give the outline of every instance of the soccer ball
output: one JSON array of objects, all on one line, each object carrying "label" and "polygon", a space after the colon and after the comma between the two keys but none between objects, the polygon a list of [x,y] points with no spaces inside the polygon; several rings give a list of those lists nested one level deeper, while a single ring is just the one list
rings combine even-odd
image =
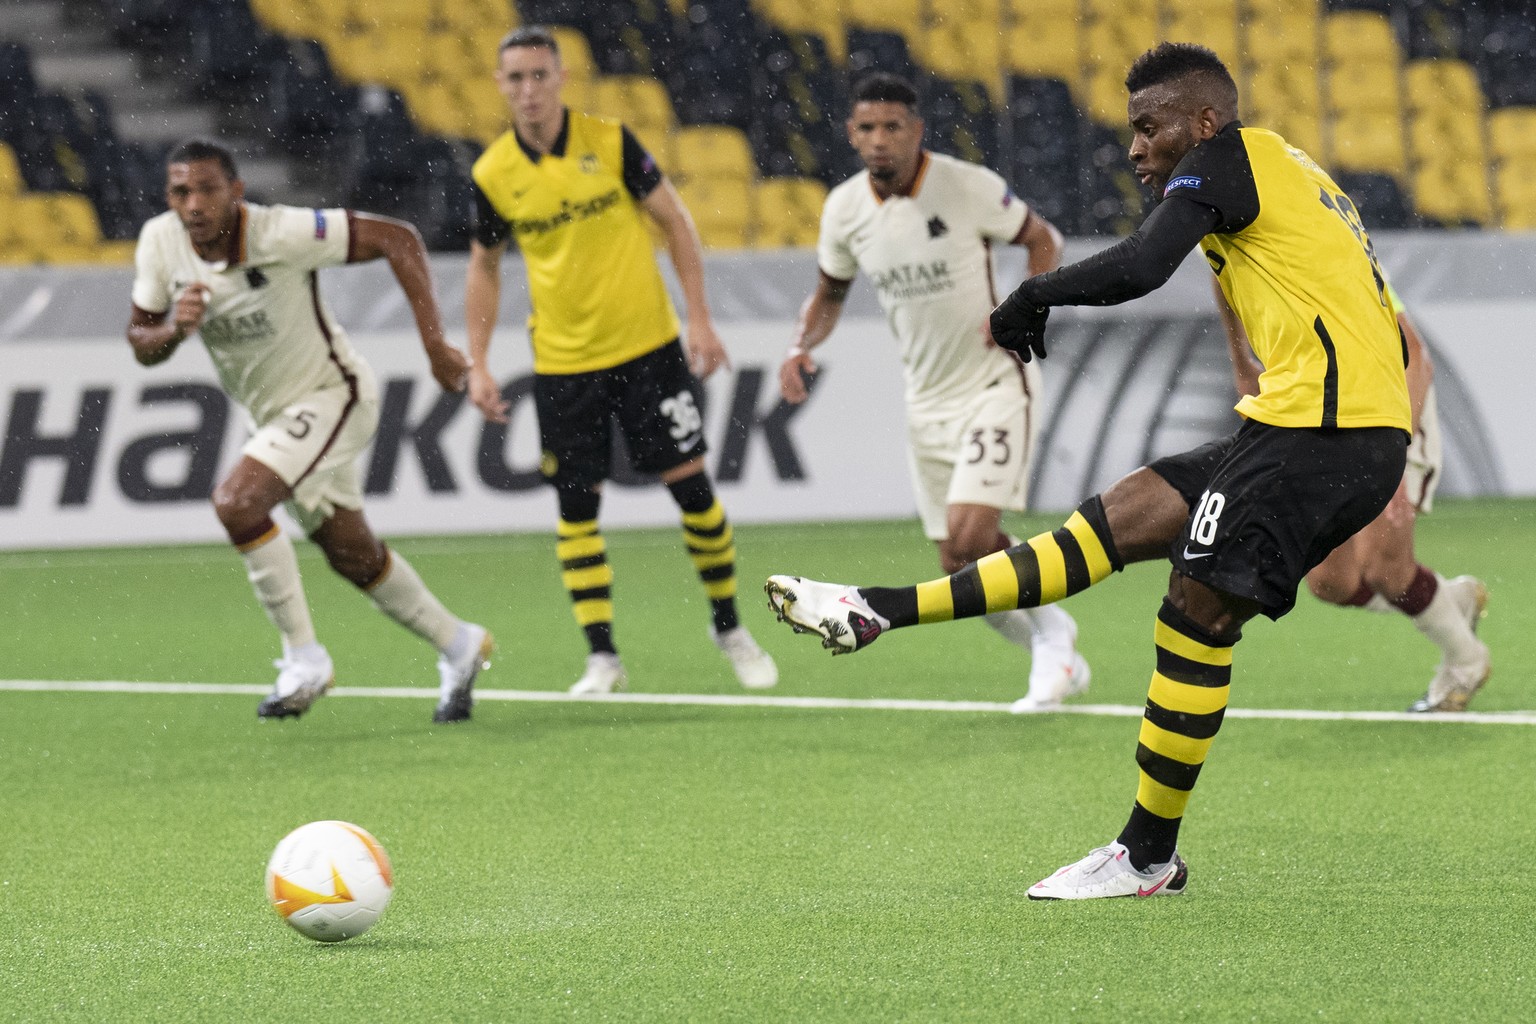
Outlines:
[{"label": "soccer ball", "polygon": [[336,942],[361,935],[375,924],[391,899],[393,888],[392,868],[386,852],[368,831],[348,822],[329,820],[309,823],[292,831],[279,842],[266,869],[267,895],[277,913],[294,929],[317,942]]}]

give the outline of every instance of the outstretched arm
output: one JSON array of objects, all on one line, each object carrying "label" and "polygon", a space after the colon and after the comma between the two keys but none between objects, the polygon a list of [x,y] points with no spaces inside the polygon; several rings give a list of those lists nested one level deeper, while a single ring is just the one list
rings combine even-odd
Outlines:
[{"label": "outstretched arm", "polygon": [[1240,396],[1258,395],[1259,391],[1259,377],[1264,370],[1254,354],[1244,327],[1226,299],[1217,279],[1213,275],[1211,282],[1217,309],[1226,334],[1236,389]]},{"label": "outstretched arm", "polygon": [[434,377],[442,388],[449,391],[465,390],[468,362],[463,353],[447,341],[423,242],[417,229],[408,222],[366,213],[354,213],[351,222],[351,262],[363,262],[384,257],[408,298]]},{"label": "outstretched arm", "polygon": [[706,378],[721,366],[730,367],[729,358],[713,326],[705,291],[701,240],[691,217],[670,181],[664,179],[640,201],[658,224],[666,240],[668,252],[684,295],[687,326],[687,347],[690,369],[702,379]]},{"label": "outstretched arm", "polygon": [[1221,223],[1218,211],[1197,201],[1174,196],[1160,203],[1133,235],[1088,259],[1026,280],[994,310],[989,322],[994,341],[1028,360],[1031,353],[1045,357],[1044,329],[1050,307],[1060,305],[1110,305],[1128,301],[1153,291],[1168,280],[1191,249]]},{"label": "outstretched arm", "polygon": [[816,289],[801,307],[792,343],[780,368],[781,396],[790,404],[799,404],[809,396],[805,376],[816,374],[818,367],[809,353],[828,337],[839,320],[851,282],[830,277],[823,271],[818,271],[819,277]]}]

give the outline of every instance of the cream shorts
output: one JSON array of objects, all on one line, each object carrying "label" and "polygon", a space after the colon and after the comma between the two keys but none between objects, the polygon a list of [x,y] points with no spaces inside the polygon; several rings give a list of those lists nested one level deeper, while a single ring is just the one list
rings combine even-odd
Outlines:
[{"label": "cream shorts", "polygon": [[[909,462],[919,513],[926,536],[935,541],[948,539],[947,510],[951,504],[978,504],[1010,512],[1025,509],[1030,465],[1038,429],[1038,412],[1018,375],[1008,375],[980,391],[963,415],[947,418],[908,418]],[[1038,395],[1038,376],[1032,377],[1029,389]]]},{"label": "cream shorts", "polygon": [[243,447],[242,453],[266,465],[293,489],[293,496],[285,503],[289,512],[309,536],[339,509],[359,510],[363,503],[361,477],[356,462],[378,428],[379,402],[343,386],[315,392],[284,408],[278,417],[260,427]]}]

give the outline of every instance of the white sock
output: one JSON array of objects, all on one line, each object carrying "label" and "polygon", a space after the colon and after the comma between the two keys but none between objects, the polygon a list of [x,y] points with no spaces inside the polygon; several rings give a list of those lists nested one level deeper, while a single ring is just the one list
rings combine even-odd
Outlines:
[{"label": "white sock", "polygon": [[1075,649],[1076,629],[1075,620],[1064,610],[1053,604],[1036,608],[1018,609],[984,615],[983,620],[1010,643],[1029,649],[1038,644],[1047,644],[1068,650]]},{"label": "white sock", "polygon": [[1469,622],[1452,598],[1445,580],[1436,573],[1437,588],[1434,596],[1424,610],[1412,618],[1415,627],[1439,647],[1448,659],[1455,661],[1475,659],[1479,656],[1480,647]]},{"label": "white sock", "polygon": [[316,636],[304,593],[294,547],[288,535],[280,529],[275,529],[269,538],[241,552],[255,595],[271,621],[281,634],[285,653],[316,644]]},{"label": "white sock", "polygon": [[1379,593],[1373,593],[1371,599],[1361,607],[1368,611],[1376,613],[1394,613],[1399,610],[1387,599]]},{"label": "white sock", "polygon": [[402,555],[390,549],[388,556],[389,560],[382,574],[365,592],[382,612],[407,629],[431,643],[439,652],[448,653],[463,623],[448,611],[427,588],[419,576]]}]

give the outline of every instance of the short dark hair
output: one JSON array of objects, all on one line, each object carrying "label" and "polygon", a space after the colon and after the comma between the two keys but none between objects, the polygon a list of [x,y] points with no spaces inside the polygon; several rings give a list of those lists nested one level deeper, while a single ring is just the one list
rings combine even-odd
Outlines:
[{"label": "short dark hair", "polygon": [[166,165],[208,160],[216,161],[230,180],[239,180],[239,175],[235,161],[230,151],[221,145],[205,139],[188,139],[174,146],[166,156]]},{"label": "short dark hair", "polygon": [[1230,91],[1232,103],[1236,104],[1237,88],[1230,71],[1214,51],[1199,44],[1163,42],[1143,53],[1132,63],[1125,80],[1126,89],[1132,93],[1191,75],[1200,75]]},{"label": "short dark hair", "polygon": [[528,47],[540,47],[548,49],[559,59],[560,55],[558,42],[551,28],[540,25],[524,25],[510,31],[502,38],[498,48],[498,56],[509,48]]},{"label": "short dark hair", "polygon": [[852,102],[856,104],[860,102],[893,102],[905,105],[915,114],[917,110],[918,94],[910,82],[901,76],[885,72],[875,72],[859,80],[854,87],[852,94]]}]

